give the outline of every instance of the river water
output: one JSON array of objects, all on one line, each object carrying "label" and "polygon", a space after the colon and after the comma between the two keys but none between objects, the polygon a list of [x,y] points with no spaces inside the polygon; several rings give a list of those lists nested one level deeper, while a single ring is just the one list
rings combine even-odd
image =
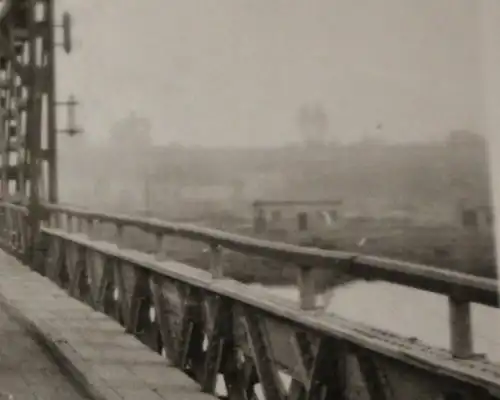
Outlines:
[{"label": "river water", "polygon": [[[383,282],[366,282],[358,281],[334,289],[326,312],[336,314],[354,321],[360,322],[407,337],[415,337],[431,345],[449,349],[448,305],[447,298],[444,296]],[[489,359],[500,363],[500,338],[498,334],[500,326],[500,310],[478,305],[472,305],[472,317],[474,340],[474,348],[477,353],[486,354]],[[270,291],[276,295],[294,301],[298,301],[298,290],[293,287],[266,287],[259,285],[253,285],[260,290]],[[285,382],[289,381],[288,377],[282,376]],[[257,397],[263,398],[260,392]]]},{"label": "river water", "polygon": [[[343,286],[335,288],[326,312],[337,314],[353,321],[357,321],[407,337],[415,337],[431,345],[449,349],[448,302],[445,296],[383,282],[365,282],[359,281]],[[500,338],[498,334],[500,326],[500,310],[480,305],[472,304],[472,317],[475,352],[487,354],[489,359],[500,362]],[[296,288],[290,287],[268,287],[274,294],[294,301],[298,301],[298,292]]]}]

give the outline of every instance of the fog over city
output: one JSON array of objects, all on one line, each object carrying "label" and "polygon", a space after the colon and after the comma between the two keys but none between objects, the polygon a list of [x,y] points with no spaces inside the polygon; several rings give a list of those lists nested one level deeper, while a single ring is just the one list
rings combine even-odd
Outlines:
[{"label": "fog over city", "polygon": [[[330,1],[239,1],[220,0],[215,2],[150,0],[146,2],[109,0],[105,2],[64,0],[60,6],[73,13],[75,35],[73,56],[58,58],[58,90],[62,98],[73,92],[81,104],[77,111],[77,124],[85,129],[81,136],[62,139],[61,196],[69,202],[88,203],[98,201],[102,205],[181,218],[204,215],[209,210],[249,219],[252,212],[251,203],[257,199],[342,199],[346,214],[371,217],[400,212],[420,223],[456,224],[458,204],[491,207],[485,116],[484,14],[481,3],[467,0],[381,0],[376,2]],[[61,112],[60,125],[68,123]]]},{"label": "fog over city", "polygon": [[[146,2],[109,0],[105,2],[65,0],[60,5],[74,15],[74,52],[71,57],[58,57],[58,90],[62,99],[73,92],[81,104],[77,111],[77,125],[85,129],[79,137],[61,138],[61,199],[71,203],[225,226],[224,217],[241,219],[238,226],[251,225],[253,201],[261,199],[341,200],[344,218],[401,219],[411,226],[460,226],[460,212],[492,207],[488,158],[488,126],[485,109],[492,80],[485,82],[492,60],[485,57],[485,16],[493,15],[483,9],[483,3],[466,0],[388,0],[356,2],[345,0],[238,1],[220,0],[215,2],[150,0]],[[493,253],[490,246],[487,259],[488,269]],[[61,112],[60,125],[68,123]]]},{"label": "fog over city", "polygon": [[297,114],[303,105],[320,104],[329,118],[328,136],[332,140],[354,142],[369,134],[393,141],[428,140],[445,137],[451,130],[464,129],[476,132],[480,130],[480,2],[467,0],[380,0],[376,1],[282,0],[269,1],[227,0],[208,1],[130,0],[63,0],[60,6],[72,12],[75,20],[75,50],[70,58],[61,57],[58,68],[60,94],[75,92],[82,104],[79,116],[86,128],[86,137],[95,142],[103,142],[114,124],[130,111],[136,111],[151,121],[153,142],[160,144],[176,143],[203,146],[274,146],[298,140]]},{"label": "fog over city", "polygon": [[170,398],[235,400],[330,399],[361,400],[500,399],[500,0],[0,0],[0,325],[2,381],[0,399]]},{"label": "fog over city", "polygon": [[[288,398],[380,398],[396,389],[388,399],[444,398],[473,398],[489,391],[497,397],[500,355],[498,293],[500,233],[500,0],[58,0],[56,16],[67,10],[59,27],[56,72],[49,53],[39,75],[34,57],[28,57],[29,70],[17,72],[28,87],[26,105],[9,75],[16,69],[14,48],[4,72],[5,121],[2,186],[4,202],[4,242],[24,257],[26,251],[34,267],[83,300],[108,312],[155,352],[174,356],[168,370],[179,367],[207,392],[248,392],[260,379],[268,400],[281,397],[277,374],[293,380]],[[39,114],[38,88],[52,98],[56,87],[58,129],[54,129],[54,109]],[[25,8],[18,8],[2,29],[28,19]],[[45,31],[32,21],[20,33],[48,32],[52,22],[47,17]],[[131,361],[116,382],[138,375]],[[23,143],[23,109],[28,109]],[[73,28],[72,54],[69,47],[69,28]],[[15,295],[24,303],[30,295]],[[37,86],[47,76],[50,84]]]}]

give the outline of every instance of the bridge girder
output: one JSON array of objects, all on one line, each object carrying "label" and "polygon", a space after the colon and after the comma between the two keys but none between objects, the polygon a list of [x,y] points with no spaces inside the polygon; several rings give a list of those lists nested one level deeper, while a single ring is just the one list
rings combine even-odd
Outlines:
[{"label": "bridge girder", "polygon": [[54,0],[4,0],[0,13],[0,111],[0,196],[3,201],[25,205],[29,210],[26,229],[28,249],[26,259],[31,259],[43,217],[42,202],[57,202],[57,142],[55,84],[55,74],[53,6]]}]

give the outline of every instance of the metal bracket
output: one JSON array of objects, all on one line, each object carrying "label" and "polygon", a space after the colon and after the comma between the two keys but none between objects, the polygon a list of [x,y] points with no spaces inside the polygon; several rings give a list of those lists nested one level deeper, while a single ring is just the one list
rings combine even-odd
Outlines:
[{"label": "metal bracket", "polygon": [[71,136],[84,132],[82,131],[84,130],[76,126],[75,108],[79,104],[73,95],[70,95],[67,102],[56,102],[55,105],[58,106],[63,106],[67,107],[67,120],[68,128],[66,129],[58,130],[58,133],[65,133]]}]

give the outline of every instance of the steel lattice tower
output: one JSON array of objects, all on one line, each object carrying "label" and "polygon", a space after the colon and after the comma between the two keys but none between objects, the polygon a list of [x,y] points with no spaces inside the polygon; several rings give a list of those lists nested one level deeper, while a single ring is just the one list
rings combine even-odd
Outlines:
[{"label": "steel lattice tower", "polygon": [[[3,0],[0,16],[0,113],[3,121],[0,125],[2,174],[1,195],[3,200],[27,205],[41,202],[57,202],[57,134],[55,72],[55,49],[57,45],[54,39],[54,0]],[[64,39],[62,44],[69,53],[71,46],[69,37],[70,23],[69,14],[65,14],[63,19]],[[74,102],[64,103],[73,106]],[[69,133],[76,133],[70,129]]]},{"label": "steel lattice tower", "polygon": [[[57,177],[57,127],[56,110],[57,106],[55,80],[55,49],[54,0],[2,0],[0,4],[0,122],[1,195],[2,201],[27,206],[31,238],[36,237],[43,216],[41,204],[47,202],[54,203],[58,202]],[[62,45],[68,53],[71,49],[70,34],[70,15],[65,13],[62,25],[64,34]]]}]

